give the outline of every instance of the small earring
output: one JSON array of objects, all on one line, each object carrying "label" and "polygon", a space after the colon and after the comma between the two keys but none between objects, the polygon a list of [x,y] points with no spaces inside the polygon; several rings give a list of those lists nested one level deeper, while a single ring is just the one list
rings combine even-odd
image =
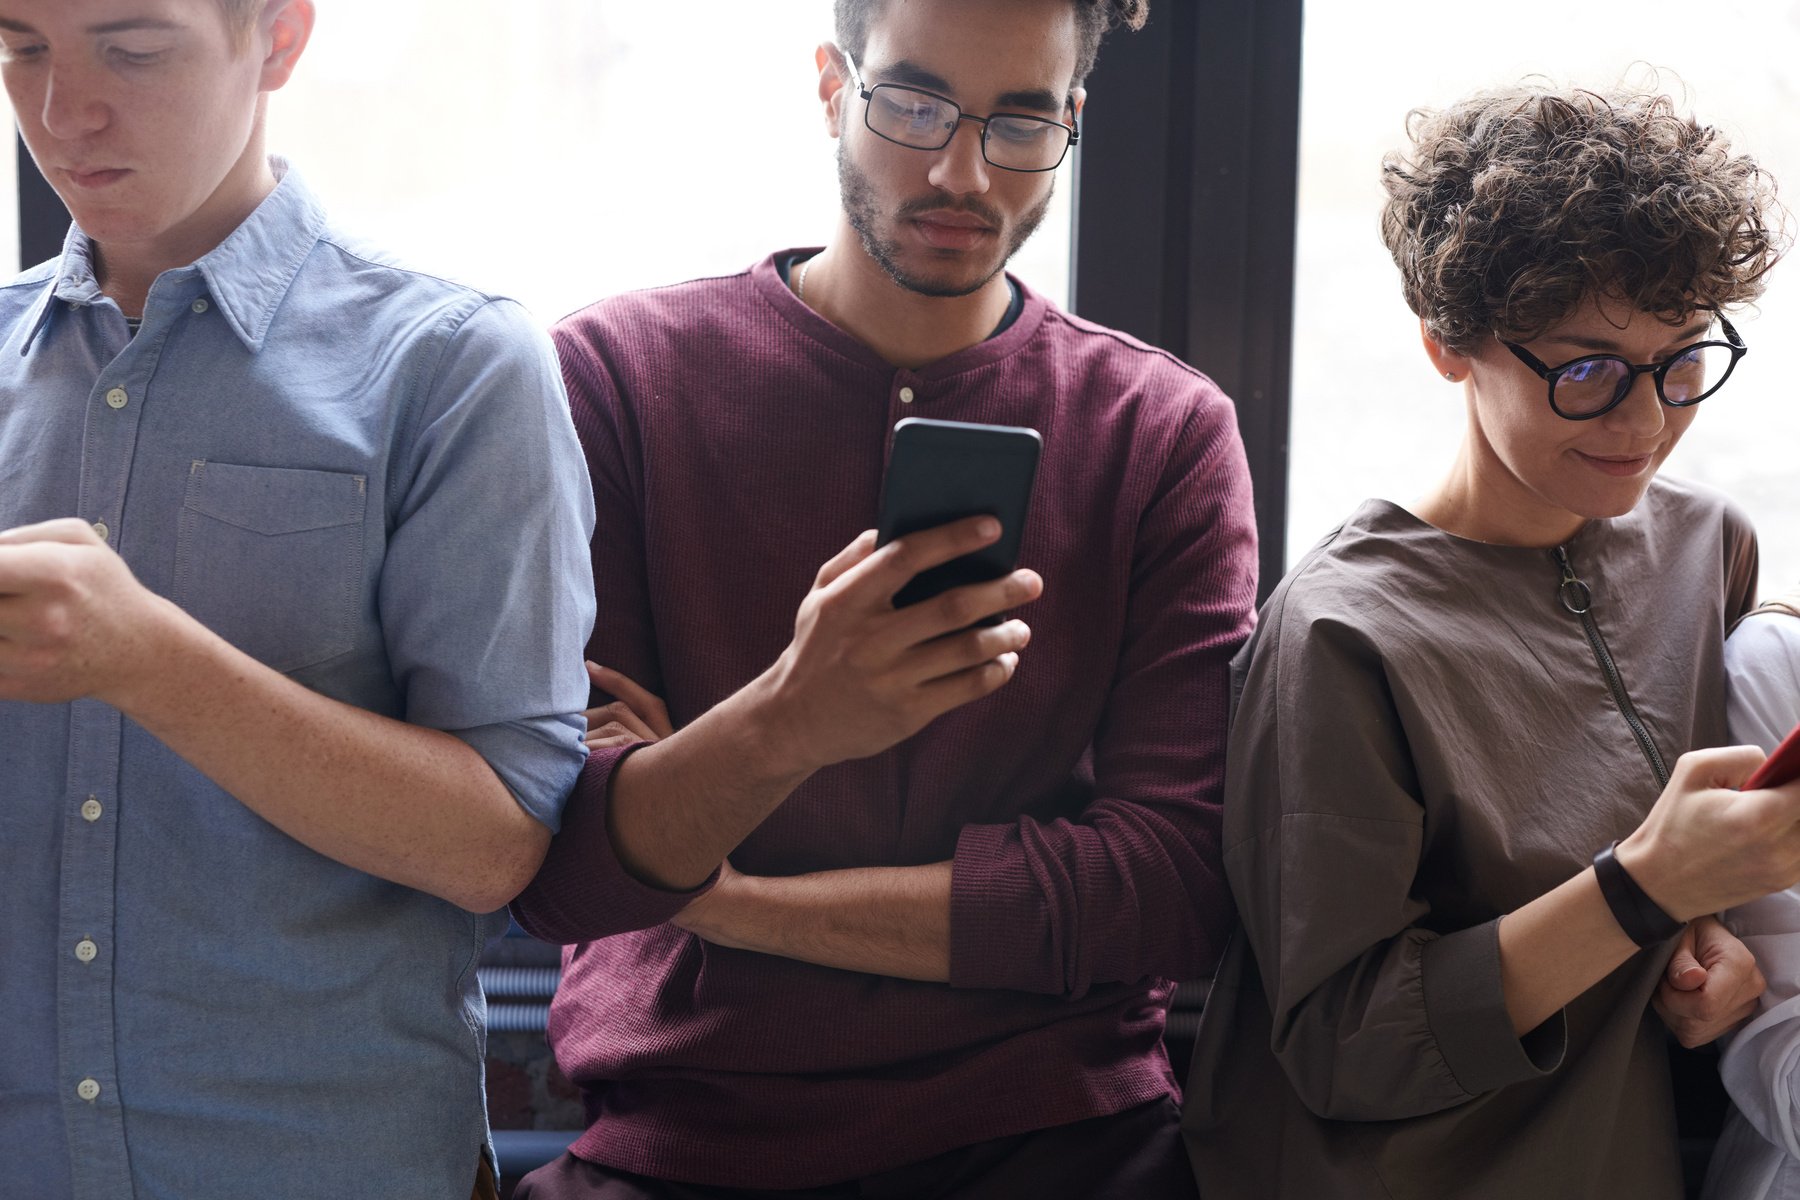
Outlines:
[{"label": "small earring", "polygon": [[1458,377],[1455,372],[1451,371],[1444,372],[1444,377],[1451,382],[1456,382]]}]

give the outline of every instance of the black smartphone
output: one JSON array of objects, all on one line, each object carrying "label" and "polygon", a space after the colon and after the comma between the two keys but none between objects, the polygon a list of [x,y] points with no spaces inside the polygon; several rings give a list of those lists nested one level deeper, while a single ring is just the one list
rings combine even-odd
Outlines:
[{"label": "black smartphone", "polygon": [[[984,548],[916,575],[893,599],[896,608],[923,601],[955,587],[1001,578],[1015,568],[1041,448],[1041,436],[1031,428],[916,418],[908,418],[896,424],[878,526],[878,544],[971,516],[990,515],[1001,521],[1001,538]],[[979,624],[998,624],[1001,618],[995,614]]]}]

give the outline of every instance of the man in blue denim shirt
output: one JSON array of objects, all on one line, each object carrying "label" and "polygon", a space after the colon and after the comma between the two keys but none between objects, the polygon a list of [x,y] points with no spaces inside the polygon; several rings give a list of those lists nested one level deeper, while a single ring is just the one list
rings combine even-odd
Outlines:
[{"label": "man in blue denim shirt", "polygon": [[581,763],[582,649],[593,615],[586,547],[592,504],[548,341],[517,306],[392,265],[337,235],[297,176],[263,152],[263,104],[295,68],[313,24],[311,0],[0,0],[1,70],[27,145],[76,218],[62,256],[0,288],[0,995],[0,1195],[92,1200],[342,1196],[460,1200],[483,1175],[483,1007],[473,968],[483,939],[505,924],[497,910],[532,877]]}]

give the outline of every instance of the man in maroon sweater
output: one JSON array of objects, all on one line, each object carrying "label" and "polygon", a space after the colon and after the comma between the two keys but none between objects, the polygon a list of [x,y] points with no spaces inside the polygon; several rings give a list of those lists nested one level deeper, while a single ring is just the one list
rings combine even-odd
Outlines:
[{"label": "man in maroon sweater", "polygon": [[[1194,1194],[1177,1131],[1177,1087],[1160,1042],[1172,980],[1207,974],[1220,956],[1231,913],[1220,861],[1219,805],[1230,659],[1253,623],[1255,545],[1249,479],[1230,403],[1208,379],[1163,352],[1064,313],[1001,270],[1041,217],[1086,95],[1079,85],[1112,18],[1142,24],[1139,0],[838,0],[838,43],[819,49],[819,100],[839,150],[844,216],[826,249],[779,252],[744,273],[618,297],[575,314],[555,334],[597,495],[595,682],[619,701],[591,719],[593,754],[542,872],[513,908],[528,931],[570,946],[549,1029],[561,1066],[584,1089],[592,1125],[565,1157],[527,1178],[529,1200],[755,1194],[1139,1197]],[[1044,447],[1018,573],[897,612],[890,598],[913,572],[995,536],[984,518],[873,549],[873,524],[894,422],[913,415],[1038,428]],[[973,617],[999,610],[1029,617],[962,633]]]}]

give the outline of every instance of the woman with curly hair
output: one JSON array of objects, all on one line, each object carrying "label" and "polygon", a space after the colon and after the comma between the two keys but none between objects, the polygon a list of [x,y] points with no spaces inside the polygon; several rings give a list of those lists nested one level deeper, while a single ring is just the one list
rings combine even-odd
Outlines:
[{"label": "woman with curly hair", "polygon": [[[1683,1194],[1664,1030],[1651,1005],[1685,924],[1800,880],[1800,787],[1738,792],[1762,752],[1725,744],[1723,631],[1754,603],[1757,548],[1746,518],[1716,493],[1656,476],[1659,466],[1746,350],[1725,311],[1754,299],[1781,249],[1780,210],[1765,172],[1663,96],[1515,87],[1412,118],[1410,150],[1386,159],[1383,228],[1433,369],[1462,390],[1467,433],[1438,486],[1412,504],[1369,500],[1312,550],[1275,590],[1236,665],[1241,695],[1229,744],[1224,856],[1242,924],[1209,998],[1188,1091],[1187,1140],[1208,1199],[1677,1197]],[[1740,987],[1755,970],[1734,941]]]}]

